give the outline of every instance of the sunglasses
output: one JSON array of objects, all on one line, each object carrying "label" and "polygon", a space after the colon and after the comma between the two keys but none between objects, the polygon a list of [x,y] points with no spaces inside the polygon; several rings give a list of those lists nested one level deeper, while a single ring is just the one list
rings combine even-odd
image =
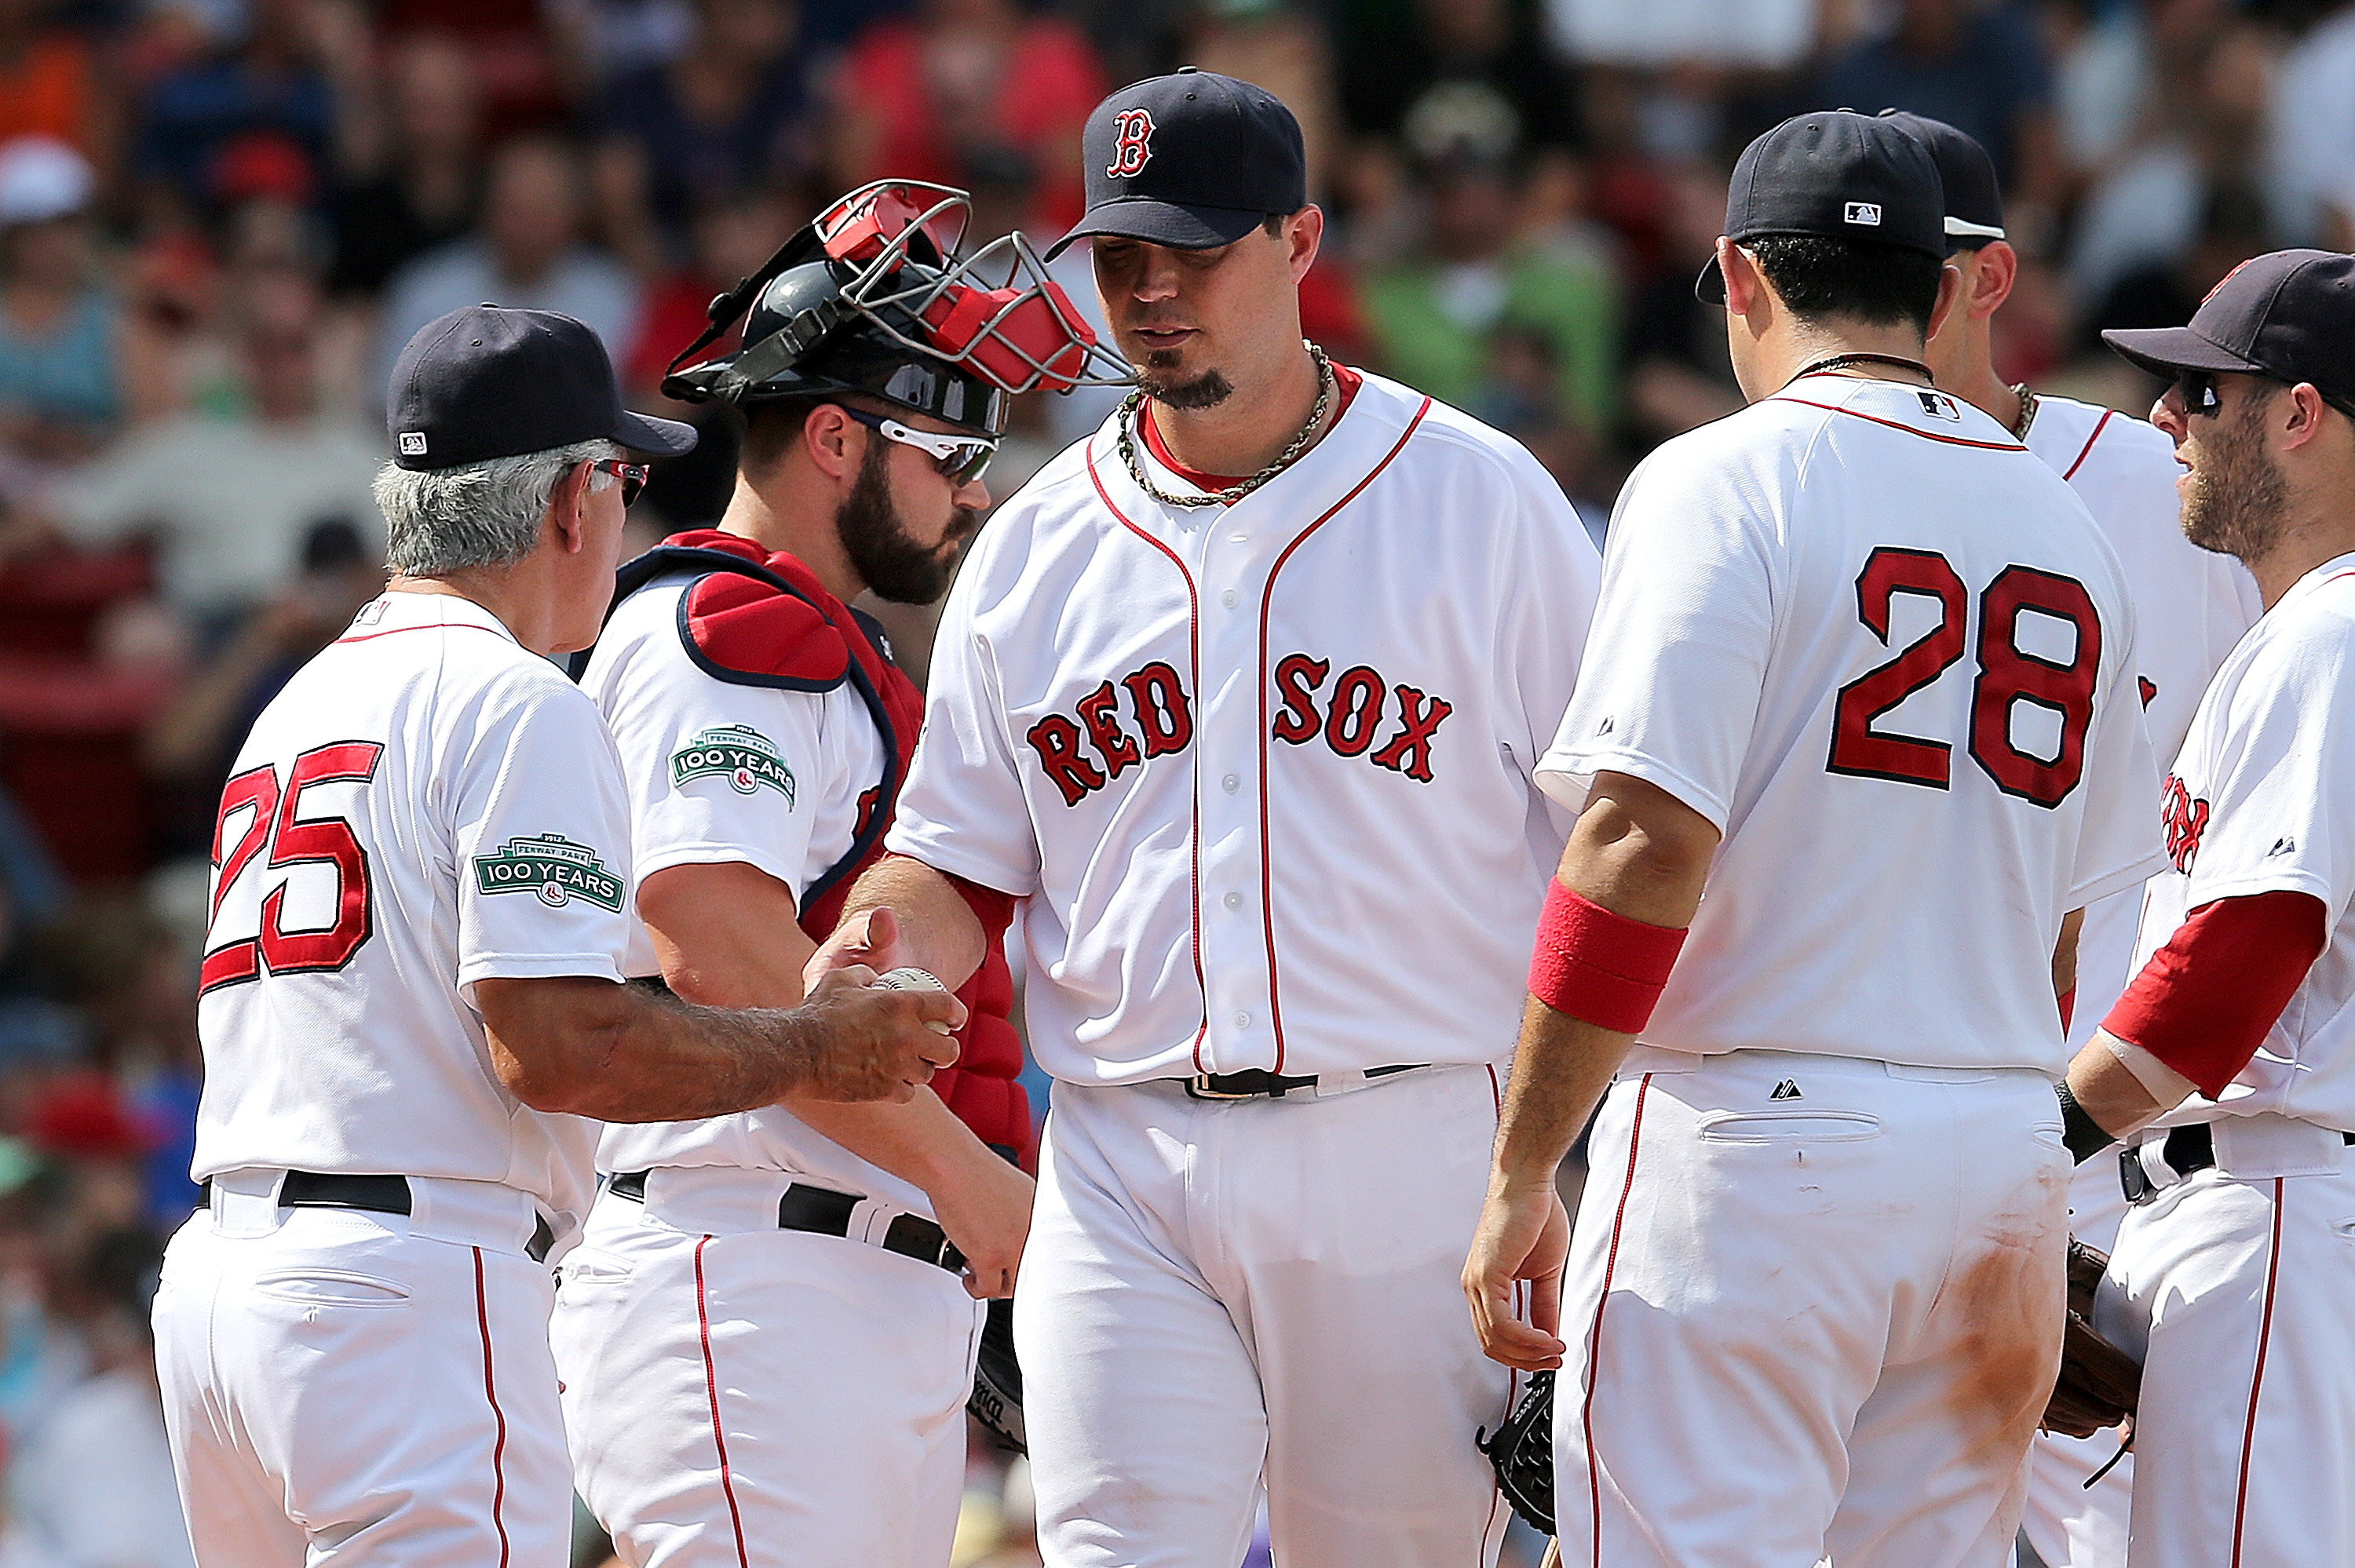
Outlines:
[{"label": "sunglasses", "polygon": [[610,459],[591,462],[591,471],[612,474],[621,481],[623,503],[625,508],[634,505],[646,484],[650,471],[647,465],[633,463],[618,459]]},{"label": "sunglasses", "polygon": [[837,403],[841,410],[858,422],[879,432],[887,440],[922,450],[933,459],[942,474],[959,486],[980,481],[997,448],[997,440],[990,437],[938,434],[911,429],[896,420]]},{"label": "sunglasses", "polygon": [[2215,376],[2211,372],[2179,368],[2174,375],[2172,386],[2187,416],[2213,416],[2221,412],[2222,403]]}]

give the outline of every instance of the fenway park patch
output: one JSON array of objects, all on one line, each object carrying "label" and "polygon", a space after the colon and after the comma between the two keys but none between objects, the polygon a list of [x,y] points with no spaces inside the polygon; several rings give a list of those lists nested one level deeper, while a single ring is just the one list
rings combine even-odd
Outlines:
[{"label": "fenway park patch", "polygon": [[700,777],[722,777],[736,792],[749,796],[763,786],[783,795],[790,810],[795,796],[795,778],[773,742],[748,726],[736,725],[706,728],[682,746],[670,758],[671,779],[675,788]]},{"label": "fenway park patch", "polygon": [[473,863],[479,892],[487,895],[530,891],[550,907],[562,907],[576,897],[615,913],[621,912],[626,886],[622,878],[609,870],[591,848],[555,834],[512,838],[495,853],[474,856]]}]

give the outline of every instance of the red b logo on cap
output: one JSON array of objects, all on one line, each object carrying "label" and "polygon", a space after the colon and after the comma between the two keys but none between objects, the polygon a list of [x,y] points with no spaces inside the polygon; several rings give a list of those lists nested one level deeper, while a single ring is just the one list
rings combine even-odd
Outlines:
[{"label": "red b logo on cap", "polygon": [[1115,118],[1116,137],[1112,162],[1107,167],[1106,175],[1112,177],[1131,177],[1140,173],[1151,157],[1150,139],[1156,128],[1149,111],[1142,107],[1121,111]]}]

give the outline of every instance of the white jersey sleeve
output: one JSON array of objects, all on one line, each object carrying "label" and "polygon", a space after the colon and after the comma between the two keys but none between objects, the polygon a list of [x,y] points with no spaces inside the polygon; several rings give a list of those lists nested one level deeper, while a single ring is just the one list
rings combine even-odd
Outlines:
[{"label": "white jersey sleeve", "polygon": [[1031,812],[1007,727],[1007,705],[992,650],[975,628],[976,614],[1002,610],[1004,595],[991,586],[1019,583],[1020,572],[1003,568],[1028,547],[1026,518],[1002,513],[986,531],[951,590],[933,646],[922,737],[902,791],[886,846],[942,871],[1020,898],[1038,891],[1042,858]]},{"label": "white jersey sleeve", "polygon": [[592,705],[557,673],[527,668],[485,689],[469,731],[462,730],[447,789],[458,867],[458,982],[465,988],[483,979],[587,976],[623,980],[617,962],[630,924],[625,869],[631,862],[627,810],[613,742]]},{"label": "white jersey sleeve", "polygon": [[1669,793],[1724,832],[1751,740],[1774,628],[1773,547],[1760,507],[1728,503],[1723,475],[1696,464],[1646,462],[1624,487],[1607,538],[1604,580],[1589,641],[1596,649],[1644,648],[1651,658],[1592,660],[1540,768],[1539,782],[1572,811],[1580,809],[1597,772],[1614,771],[1640,779]]}]

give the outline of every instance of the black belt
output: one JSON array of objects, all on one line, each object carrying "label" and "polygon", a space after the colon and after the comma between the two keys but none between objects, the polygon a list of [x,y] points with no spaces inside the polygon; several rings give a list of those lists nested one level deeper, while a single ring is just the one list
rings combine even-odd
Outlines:
[{"label": "black belt", "polygon": [[[779,1229],[847,1238],[855,1209],[864,1199],[859,1195],[797,1182],[789,1187],[779,1201],[777,1224]],[[961,1275],[967,1260],[936,1223],[910,1213],[893,1217],[879,1245],[886,1250]],[[648,1171],[616,1172],[606,1181],[606,1191],[616,1196],[644,1203]]]},{"label": "black belt", "polygon": [[[311,1206],[409,1215],[412,1213],[412,1197],[407,1178],[401,1175],[327,1173],[289,1170],[279,1189],[278,1201],[282,1207]],[[547,1217],[536,1213],[535,1232],[525,1250],[534,1262],[544,1262],[556,1238]],[[210,1180],[201,1184],[202,1202],[210,1204]]]},{"label": "black belt", "polygon": [[[1236,1100],[1258,1097],[1282,1097],[1289,1091],[1316,1087],[1319,1080],[1317,1075],[1284,1075],[1263,1069],[1250,1069],[1223,1074],[1198,1074],[1179,1080],[1191,1098],[1213,1100]],[[1366,1069],[1361,1076],[1369,1080],[1417,1070],[1429,1064],[1405,1064]]]},{"label": "black belt", "polygon": [[[2182,1125],[2169,1131],[2161,1146],[2161,1159],[2179,1180],[2216,1165],[2211,1123]],[[2138,1145],[2120,1150],[2121,1182],[2126,1201],[2136,1205],[2147,1202],[2165,1188],[2152,1181]],[[2341,1132],[2342,1141],[2355,1146],[2355,1133]]]}]

